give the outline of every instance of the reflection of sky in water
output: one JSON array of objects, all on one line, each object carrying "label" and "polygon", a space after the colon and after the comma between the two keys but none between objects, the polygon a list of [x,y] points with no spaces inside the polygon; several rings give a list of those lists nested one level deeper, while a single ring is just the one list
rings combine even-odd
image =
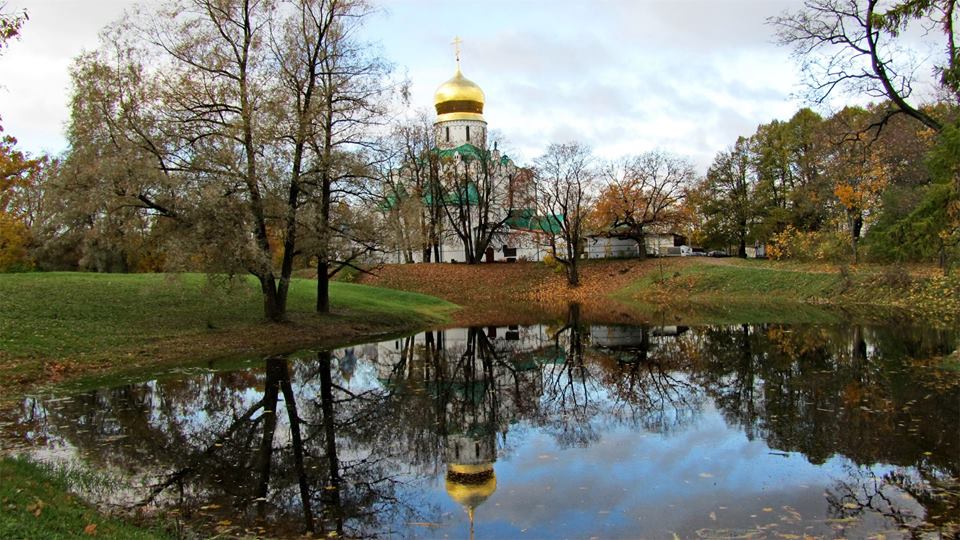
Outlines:
[{"label": "reflection of sky in water", "polygon": [[[665,436],[619,428],[604,433],[599,441],[585,448],[559,448],[552,437],[524,423],[511,427],[511,456],[496,461],[497,491],[475,511],[476,536],[490,538],[512,538],[524,533],[533,537],[580,537],[595,534],[620,538],[670,537],[672,530],[684,537],[701,528],[729,528],[776,523],[785,515],[784,505],[804,516],[804,524],[779,523],[779,530],[802,530],[812,519],[827,520],[823,491],[837,478],[846,476],[850,461],[838,456],[817,467],[800,454],[775,452],[760,440],[749,441],[743,433],[729,428],[719,412],[708,406],[693,425]],[[434,534],[456,536],[468,530],[467,514],[445,494],[441,477],[432,494],[449,518]],[[889,468],[877,466],[872,469],[879,474]],[[431,535],[426,529],[418,535]]]},{"label": "reflection of sky in water", "polygon": [[[724,361],[710,391],[693,381],[710,380],[708,371],[665,370],[659,373],[676,386],[665,402],[648,379],[638,379],[638,387],[615,388],[630,368],[600,355],[585,362],[586,380],[558,393],[549,386],[569,374],[564,364],[557,361],[543,327],[530,327],[519,333],[530,342],[497,342],[513,351],[500,357],[508,360],[524,346],[543,362],[530,370],[513,372],[501,365],[494,379],[508,388],[498,399],[499,421],[457,418],[450,401],[440,405],[416,376],[396,369],[400,340],[354,348],[350,356],[343,350],[333,352],[332,383],[375,400],[408,400],[404,392],[420,392],[416,412],[431,420],[432,407],[441,407],[453,433],[473,430],[472,422],[488,422],[496,428],[496,489],[475,511],[476,534],[479,538],[560,537],[670,538],[673,532],[685,539],[705,530],[728,536],[774,525],[780,533],[833,535],[835,527],[824,493],[852,476],[883,475],[894,466],[859,467],[841,454],[843,443],[824,441],[830,456],[822,465],[813,464],[801,453],[769,448],[759,434],[751,441],[743,431],[744,422],[768,423],[782,410],[770,408],[744,420],[733,410],[721,411],[711,397],[735,388],[737,381]],[[142,409],[146,421],[159,433],[172,426],[197,449],[212,444],[233,420],[262,400],[266,374],[260,362],[251,371],[183,371],[181,379],[152,381],[130,387],[142,402],[133,402],[133,412]],[[469,527],[467,513],[447,494],[445,478],[448,440],[427,460],[415,463],[401,440],[386,440],[376,449],[338,435],[338,450],[341,463],[380,453],[401,474],[403,503],[440,508],[439,516],[425,510],[422,519],[439,519],[439,524],[412,524],[402,521],[386,525],[415,537],[466,536]],[[316,353],[309,353],[289,362],[292,387],[302,419],[319,426],[318,402],[321,390]],[[89,449],[50,426],[49,447],[38,449],[34,456],[61,461],[75,460]],[[764,380],[749,373],[757,408],[775,407],[786,386],[766,396]],[[890,527],[873,514],[856,523],[843,524],[849,537]],[[833,373],[849,376],[852,359],[839,355],[806,374]],[[292,436],[280,395],[274,447],[288,446]],[[798,397],[817,398],[804,383],[802,366],[784,365]],[[89,413],[104,416],[100,435],[124,434],[115,409]],[[678,342],[667,336],[650,340],[651,350],[684,357],[689,349],[670,349]],[[466,333],[449,332],[448,358],[459,358],[466,345]],[[741,333],[738,329],[717,339],[749,335],[757,348],[766,345],[764,332]],[[148,475],[157,464],[147,458],[124,466]],[[97,404],[124,406],[123,399],[110,400],[112,390],[99,390]],[[689,347],[706,345],[708,338],[694,331],[683,337]],[[852,350],[844,340],[830,341],[818,332],[811,337],[837,347],[823,350]],[[276,494],[286,508],[297,508],[296,492]],[[879,364],[880,346],[866,342],[866,358]],[[623,328],[601,334],[610,340],[630,337]],[[798,417],[813,404],[789,401]],[[508,389],[515,383],[529,392],[523,396],[511,395]],[[812,417],[799,418],[808,429],[820,419]],[[407,418],[391,418],[394,427],[406,426]],[[830,395],[841,395],[849,382],[845,380]],[[102,462],[113,467],[124,461],[107,457]],[[436,428],[411,421],[411,430]],[[720,341],[724,352],[738,349],[726,341]],[[45,402],[50,410],[59,409],[56,399]],[[872,447],[852,448],[871,456]],[[915,516],[923,511],[908,501]],[[312,449],[315,457],[323,457],[319,446]],[[412,359],[405,369],[420,369]],[[410,376],[411,385],[395,384]],[[67,415],[59,420],[67,425],[73,420]],[[459,406],[471,401],[461,394]],[[956,425],[955,419],[937,425]],[[831,405],[843,405],[842,396]],[[406,430],[389,431],[404,436]]]}]

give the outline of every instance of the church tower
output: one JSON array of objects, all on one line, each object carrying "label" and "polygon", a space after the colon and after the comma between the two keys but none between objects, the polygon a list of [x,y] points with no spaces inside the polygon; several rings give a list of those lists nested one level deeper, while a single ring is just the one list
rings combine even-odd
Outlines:
[{"label": "church tower", "polygon": [[434,125],[437,144],[440,149],[450,149],[469,144],[482,149],[486,146],[487,124],[482,115],[485,99],[484,93],[478,85],[464,77],[460,68],[460,38],[455,39],[457,70],[453,77],[439,86],[435,94],[435,106],[437,117]]}]

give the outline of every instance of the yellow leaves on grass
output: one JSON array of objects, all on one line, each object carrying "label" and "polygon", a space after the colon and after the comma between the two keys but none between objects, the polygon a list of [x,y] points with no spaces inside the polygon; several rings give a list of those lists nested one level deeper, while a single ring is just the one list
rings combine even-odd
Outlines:
[{"label": "yellow leaves on grass", "polygon": [[36,517],[40,517],[42,513],[44,508],[46,507],[46,503],[40,499],[36,498],[34,503],[26,506],[26,511],[32,514]]}]

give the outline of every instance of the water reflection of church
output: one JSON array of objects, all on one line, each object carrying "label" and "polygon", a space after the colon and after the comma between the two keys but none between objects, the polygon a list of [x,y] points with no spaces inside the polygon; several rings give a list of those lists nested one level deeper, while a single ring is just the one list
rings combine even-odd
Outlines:
[{"label": "water reflection of church", "polygon": [[[686,331],[684,327],[617,327],[595,326],[572,330],[571,326],[523,326],[461,328],[429,332],[378,344],[375,354],[371,351],[365,356],[375,364],[379,381],[386,386],[410,385],[412,381],[429,394],[436,410],[437,429],[442,439],[446,490],[451,499],[463,507],[469,516],[472,531],[475,510],[495,492],[498,485],[494,467],[499,451],[505,448],[510,425],[519,421],[538,418],[546,382],[555,378],[557,373],[574,365],[576,351],[582,351],[585,340],[594,347],[611,351],[625,359],[630,351],[643,351],[644,356],[661,342]],[[356,361],[346,356],[347,366]]]},{"label": "water reflection of church", "polygon": [[422,382],[437,408],[437,428],[442,437],[446,490],[451,499],[463,507],[469,516],[472,528],[475,510],[495,492],[498,485],[494,468],[499,448],[505,446],[509,425],[534,410],[542,390],[542,380],[536,367],[544,363],[563,362],[565,343],[563,337],[553,337],[546,326],[512,327],[464,328],[430,332],[379,344],[376,364],[380,381],[385,385],[414,380]]}]

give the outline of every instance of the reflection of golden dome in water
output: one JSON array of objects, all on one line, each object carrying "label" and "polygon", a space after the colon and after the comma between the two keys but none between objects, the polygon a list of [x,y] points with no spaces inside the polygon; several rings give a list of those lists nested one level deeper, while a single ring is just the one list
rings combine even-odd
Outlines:
[{"label": "reflection of golden dome in water", "polygon": [[446,479],[446,490],[451,498],[466,509],[472,518],[473,510],[481,504],[495,492],[497,484],[492,462],[476,465],[448,464]]},{"label": "reflection of golden dome in water", "polygon": [[435,93],[435,106],[438,116],[436,121],[463,120],[475,120],[484,121],[482,114],[485,101],[484,93],[478,85],[463,76],[459,68],[453,77],[439,86]]}]

